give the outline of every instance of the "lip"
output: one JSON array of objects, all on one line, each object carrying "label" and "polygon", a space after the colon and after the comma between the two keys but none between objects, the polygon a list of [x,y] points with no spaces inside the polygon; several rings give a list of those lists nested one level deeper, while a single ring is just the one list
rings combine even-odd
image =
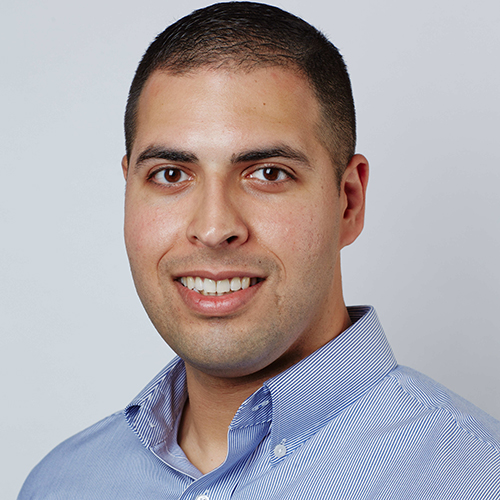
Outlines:
[{"label": "lip", "polygon": [[[230,316],[239,312],[248,304],[259,290],[265,281],[264,280],[248,288],[219,296],[206,296],[199,293],[184,286],[178,281],[174,282],[181,297],[188,308],[192,311],[203,316],[216,317]],[[198,276],[216,280],[227,279],[230,277],[239,276],[258,277],[247,272],[243,275],[222,273],[214,274],[204,272],[199,274],[192,273],[188,276]],[[211,276],[218,276],[214,278]]]}]

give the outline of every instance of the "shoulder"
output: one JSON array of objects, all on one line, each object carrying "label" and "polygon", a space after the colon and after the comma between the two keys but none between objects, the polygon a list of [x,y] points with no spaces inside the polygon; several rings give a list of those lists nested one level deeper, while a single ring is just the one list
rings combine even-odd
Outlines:
[{"label": "shoulder", "polygon": [[430,412],[442,414],[447,421],[455,425],[457,429],[474,441],[488,445],[493,453],[500,457],[500,422],[495,419],[471,403],[432,379],[415,370],[403,366],[399,366],[388,375],[409,398]]},{"label": "shoulder", "polygon": [[147,440],[148,432],[155,427],[154,418],[144,418],[142,422],[142,433],[137,431],[137,426],[130,425],[130,416],[143,402],[153,400],[172,389],[172,371],[180,380],[179,386],[183,386],[183,364],[178,358],[174,358],[145,388],[126,409],[109,416],[63,442],[53,450],[35,467],[26,480],[17,500],[66,500],[74,498],[81,500],[99,498],[100,500],[132,498],[136,500],[155,498],[164,487],[166,465],[156,456]]},{"label": "shoulder", "polygon": [[[122,410],[104,419],[63,442],[53,450],[35,467],[26,480],[17,500],[40,499],[52,499],[87,498],[83,490],[89,489],[89,498],[94,498],[100,487],[107,487],[103,482],[103,478],[110,480],[126,475],[129,467],[136,465],[135,461],[124,460],[124,456],[141,455],[147,451],[142,445],[127,423]],[[101,498],[108,498],[103,491]]]}]

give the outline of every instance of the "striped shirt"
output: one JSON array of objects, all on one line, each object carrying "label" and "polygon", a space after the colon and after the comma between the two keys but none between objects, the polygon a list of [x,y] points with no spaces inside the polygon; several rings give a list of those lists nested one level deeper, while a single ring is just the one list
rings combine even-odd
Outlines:
[{"label": "striped shirt", "polygon": [[398,366],[372,307],[348,308],[354,324],[332,341],[305,359],[268,381],[240,406],[228,430],[228,451],[225,463],[204,476],[189,462],[177,444],[176,436],[180,413],[186,398],[184,363],[177,357],[156,377],[126,409],[111,416],[63,443],[48,455],[32,472],[20,493],[19,500],[37,499],[66,500],[78,499],[121,500],[187,499],[191,500],[322,499],[500,499],[500,423],[430,379],[410,369]]}]

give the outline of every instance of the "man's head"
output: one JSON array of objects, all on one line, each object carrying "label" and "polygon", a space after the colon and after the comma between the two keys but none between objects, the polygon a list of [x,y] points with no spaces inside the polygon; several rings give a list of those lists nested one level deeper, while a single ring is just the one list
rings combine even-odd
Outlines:
[{"label": "man's head", "polygon": [[129,161],[136,133],[138,101],[144,86],[151,74],[158,70],[165,70],[175,74],[182,74],[204,67],[237,69],[241,71],[249,71],[261,67],[283,67],[298,73],[306,78],[320,104],[321,120],[318,124],[318,135],[329,152],[336,170],[339,182],[343,172],[354,152],[356,139],[354,105],[349,77],[343,60],[335,46],[313,27],[298,17],[272,6],[249,2],[230,2],[215,4],[196,11],[178,21],[159,34],[144,55],[139,65],[130,89],[125,118],[126,149]]},{"label": "man's head", "polygon": [[[361,155],[351,155],[340,176],[335,168],[331,151],[320,132],[326,112],[309,77],[283,55],[263,44],[266,63],[240,59],[211,58],[207,48],[204,59],[184,68],[154,66],[143,83],[133,113],[133,138],[122,164],[127,183],[125,210],[125,239],[136,288],[150,318],[167,343],[185,360],[187,369],[224,378],[275,374],[321,347],[344,329],[349,321],[343,301],[340,272],[340,249],[354,241],[362,229],[368,166]],[[225,24],[234,31],[242,30],[239,10],[275,11],[272,7],[237,3],[220,6],[221,10],[234,10],[234,23],[226,11]],[[301,25],[306,23],[279,11],[280,16]],[[183,51],[175,60],[197,61]],[[191,26],[182,20],[169,30],[177,32],[179,24]],[[168,53],[176,53],[174,43]],[[233,50],[241,55],[236,43]]]}]

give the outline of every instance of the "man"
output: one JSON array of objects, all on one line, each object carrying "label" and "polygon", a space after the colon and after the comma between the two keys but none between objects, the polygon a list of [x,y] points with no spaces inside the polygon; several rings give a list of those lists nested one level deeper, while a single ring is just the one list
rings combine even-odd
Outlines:
[{"label": "man", "polygon": [[254,3],[226,3],[193,12],[160,34],[143,57],[131,86],[125,119],[127,153],[122,162],[126,182],[125,237],[134,280],[144,306],[159,333],[178,355],[129,406],[60,445],[33,470],[19,498],[101,499],[340,498],[500,498],[500,424],[423,375],[397,365],[372,307],[346,308],[342,294],[339,251],[354,241],[363,227],[368,160],[355,153],[355,117],[349,77],[340,54],[320,33],[303,21],[276,8]]}]

